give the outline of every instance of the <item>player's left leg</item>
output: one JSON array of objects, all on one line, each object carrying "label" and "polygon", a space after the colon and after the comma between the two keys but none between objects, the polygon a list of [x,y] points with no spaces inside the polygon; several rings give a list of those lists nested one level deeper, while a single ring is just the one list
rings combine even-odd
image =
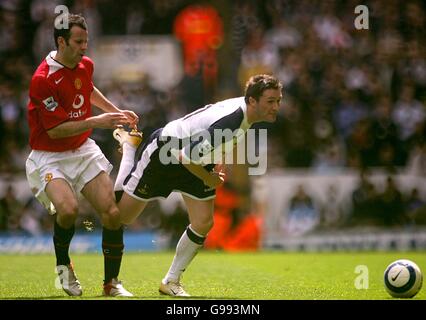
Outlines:
[{"label": "player's left leg", "polygon": [[206,200],[197,200],[184,195],[183,196],[188,211],[190,224],[182,235],[177,245],[175,256],[168,272],[161,283],[159,291],[161,293],[173,296],[190,296],[185,291],[180,283],[181,276],[193,259],[203,245],[207,235],[213,225],[214,199]]},{"label": "player's left leg", "polygon": [[102,238],[102,246],[104,257],[104,295],[115,296],[134,296],[124,288],[118,280],[118,276],[120,269],[124,246],[123,237],[123,229],[120,220],[119,210],[116,204],[114,195],[112,182],[107,174],[103,171],[84,186],[81,192],[101,217],[103,227]]},{"label": "player's left leg", "polygon": [[78,203],[72,188],[66,180],[62,178],[56,178],[47,183],[45,190],[48,199],[54,204],[57,209],[57,213],[55,217],[53,240],[56,259],[56,268],[61,285],[64,291],[71,296],[82,296],[82,288],[74,270],[69,254],[69,249],[71,241],[74,235],[75,229],[74,225],[78,214]]}]

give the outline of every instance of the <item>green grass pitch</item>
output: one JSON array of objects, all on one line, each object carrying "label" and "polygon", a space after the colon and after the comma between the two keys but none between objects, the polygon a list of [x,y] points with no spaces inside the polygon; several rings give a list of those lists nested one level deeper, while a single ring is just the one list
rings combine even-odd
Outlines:
[{"label": "green grass pitch", "polygon": [[[193,299],[248,299],[271,300],[356,300],[360,299],[371,300],[393,299],[386,292],[383,285],[383,274],[387,265],[395,260],[403,258],[413,260],[425,273],[426,267],[426,254],[422,252],[389,252],[305,253],[264,252],[256,253],[229,253],[210,251],[201,251],[185,273],[182,282]],[[54,267],[55,259],[53,255],[0,255],[0,299],[101,299],[101,285],[103,277],[103,257],[99,254],[72,254],[76,271],[84,290],[82,298],[69,297],[61,290],[56,289]],[[153,300],[170,298],[158,294],[158,287],[173,258],[173,252],[127,253],[124,257],[120,275],[126,288],[134,294],[136,299],[146,299]],[[365,271],[368,270],[368,289],[357,289],[355,285],[358,276],[367,276]],[[422,289],[413,299],[418,300],[426,300],[426,288]],[[361,273],[357,273],[356,268],[361,265],[368,267]]]}]

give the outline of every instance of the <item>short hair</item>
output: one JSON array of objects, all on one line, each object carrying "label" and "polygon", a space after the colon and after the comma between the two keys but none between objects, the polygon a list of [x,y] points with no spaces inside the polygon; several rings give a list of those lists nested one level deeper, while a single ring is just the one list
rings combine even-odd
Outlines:
[{"label": "short hair", "polygon": [[54,39],[56,47],[59,48],[58,39],[58,37],[62,37],[65,39],[67,46],[69,40],[71,36],[71,30],[74,25],[78,26],[85,30],[87,30],[88,29],[87,24],[84,17],[80,14],[65,14],[63,18],[64,20],[68,19],[68,28],[64,28],[62,27],[58,29],[55,23],[54,30]]},{"label": "short hair", "polygon": [[278,79],[271,75],[263,74],[259,74],[261,75],[256,75],[251,77],[246,83],[245,92],[245,101],[248,105],[249,101],[250,96],[251,97],[258,101],[262,95],[265,90],[271,89],[282,90],[283,86]]}]

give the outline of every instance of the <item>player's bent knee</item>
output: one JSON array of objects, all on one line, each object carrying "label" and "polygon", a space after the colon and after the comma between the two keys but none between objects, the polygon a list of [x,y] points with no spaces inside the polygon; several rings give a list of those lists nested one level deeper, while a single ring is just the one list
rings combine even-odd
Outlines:
[{"label": "player's bent knee", "polygon": [[207,234],[212,228],[214,224],[213,220],[211,219],[207,220],[194,222],[191,223],[191,226],[194,230],[195,231],[203,235],[207,235]]},{"label": "player's bent knee", "polygon": [[76,219],[76,218],[78,214],[78,205],[77,203],[69,202],[64,202],[59,205],[55,205],[56,211],[57,209],[58,214],[65,218],[70,219]]},{"label": "player's bent knee", "polygon": [[115,206],[111,207],[110,208],[107,212],[107,215],[111,218],[109,219],[115,220],[119,220],[120,218],[120,213],[117,207]]},{"label": "player's bent knee", "polygon": [[120,213],[118,209],[115,205],[111,205],[103,214],[102,212],[102,224],[106,227],[111,229],[115,229],[119,227],[121,225],[120,218]]},{"label": "player's bent knee", "polygon": [[78,205],[76,204],[64,202],[59,205],[55,206],[57,213],[57,220],[60,226],[67,228],[71,227],[75,222],[77,218],[78,214]]}]

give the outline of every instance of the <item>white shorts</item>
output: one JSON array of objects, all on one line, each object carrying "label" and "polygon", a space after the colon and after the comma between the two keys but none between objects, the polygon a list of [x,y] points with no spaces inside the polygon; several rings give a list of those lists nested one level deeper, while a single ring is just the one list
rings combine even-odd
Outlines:
[{"label": "white shorts", "polygon": [[78,196],[85,185],[103,171],[109,174],[112,169],[112,165],[106,158],[97,144],[90,137],[83,145],[76,149],[63,152],[52,152],[36,150],[32,150],[26,162],[26,173],[28,182],[31,190],[37,199],[49,211],[51,203],[45,192],[46,185],[53,179],[61,178],[67,181],[73,189],[77,196]]}]

